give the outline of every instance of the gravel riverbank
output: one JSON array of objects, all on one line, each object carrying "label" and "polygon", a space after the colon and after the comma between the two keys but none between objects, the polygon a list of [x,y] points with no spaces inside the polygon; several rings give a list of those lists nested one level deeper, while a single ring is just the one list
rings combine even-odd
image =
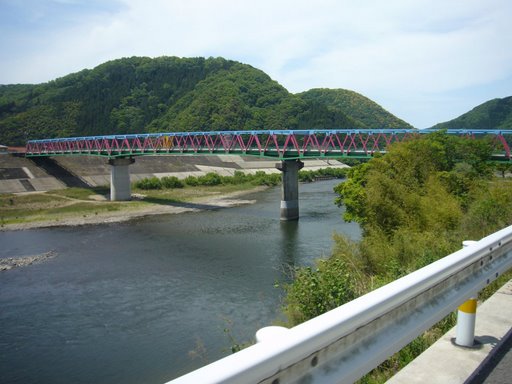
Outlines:
[{"label": "gravel riverbank", "polygon": [[8,224],[3,225],[0,229],[1,231],[22,230],[41,228],[67,226],[75,226],[122,222],[146,216],[166,214],[176,214],[193,211],[218,209],[254,203],[256,200],[251,200],[243,199],[243,196],[249,194],[260,191],[267,187],[257,187],[253,189],[198,198],[190,202],[158,204],[158,203],[115,211],[102,212],[93,215],[71,216],[62,217],[57,220],[47,220],[33,221],[24,223]]}]

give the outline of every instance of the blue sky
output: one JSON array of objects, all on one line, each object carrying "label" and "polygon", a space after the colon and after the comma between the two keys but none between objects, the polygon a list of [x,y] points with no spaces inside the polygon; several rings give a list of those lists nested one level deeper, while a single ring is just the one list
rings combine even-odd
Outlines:
[{"label": "blue sky", "polygon": [[421,129],[451,119],[490,99],[512,95],[512,4],[509,0],[279,0],[243,1],[239,0],[0,0],[0,84],[45,82],[85,68],[92,68],[108,60],[132,56],[224,57],[249,64],[264,71],[293,93],[319,87],[350,89],[369,97],[397,116]]}]

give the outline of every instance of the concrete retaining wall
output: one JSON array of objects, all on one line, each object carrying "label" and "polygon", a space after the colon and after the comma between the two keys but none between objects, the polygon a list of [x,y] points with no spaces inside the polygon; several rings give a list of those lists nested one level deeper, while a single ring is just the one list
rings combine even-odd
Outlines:
[{"label": "concrete retaining wall", "polygon": [[[54,190],[82,184],[93,187],[100,186],[108,186],[110,182],[110,167],[106,158],[94,157],[52,157],[52,167],[45,168],[28,158],[0,154],[0,193],[16,193]],[[280,173],[275,167],[277,160],[272,160],[238,156],[221,155],[217,156],[151,156],[137,157],[134,164],[130,165],[130,177],[132,182],[149,177],[175,176],[182,179],[190,175],[199,176],[212,172],[227,176],[232,175],[237,169],[251,174],[260,171],[271,173]],[[304,169],[313,170],[329,167],[347,167],[338,161],[328,160],[306,160]],[[60,172],[54,168],[62,168]]]}]

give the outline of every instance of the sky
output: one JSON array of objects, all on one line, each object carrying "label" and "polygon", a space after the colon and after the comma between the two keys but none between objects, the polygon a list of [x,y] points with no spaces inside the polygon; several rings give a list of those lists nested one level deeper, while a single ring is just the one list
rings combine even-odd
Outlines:
[{"label": "sky", "polygon": [[455,118],[489,99],[512,96],[512,0],[205,0],[0,0],[0,84],[27,83],[43,83],[118,58],[135,56],[222,57],[248,64],[265,72],[291,92],[295,93],[314,88],[341,88],[355,91],[373,100],[390,112],[418,128],[424,128]]}]

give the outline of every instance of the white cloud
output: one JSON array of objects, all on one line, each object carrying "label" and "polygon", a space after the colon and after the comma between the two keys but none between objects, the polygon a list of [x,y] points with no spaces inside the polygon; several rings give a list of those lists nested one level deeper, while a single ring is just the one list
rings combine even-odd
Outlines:
[{"label": "white cloud", "polygon": [[[392,112],[397,113],[399,103],[428,102],[444,92],[454,92],[468,87],[477,87],[510,77],[512,73],[512,28],[508,19],[512,15],[512,3],[506,0],[428,0],[351,1],[259,0],[257,3],[236,0],[122,0],[108,5],[96,13],[91,9],[78,25],[59,27],[58,14],[50,16],[48,14],[38,15],[47,18],[56,17],[55,29],[34,36],[29,33],[12,35],[25,41],[23,48],[1,43],[0,82],[40,82],[93,66],[110,59],[135,55],[218,56],[245,62],[263,70],[294,93],[314,87],[349,88],[376,99]],[[438,121],[432,112],[431,123],[413,113],[406,117],[415,125],[431,125]],[[75,1],[83,7],[86,3],[75,0],[60,1],[69,13]],[[78,14],[59,16],[75,20]]]},{"label": "white cloud", "polygon": [[[387,89],[391,90],[434,92],[449,90],[495,80],[512,72],[512,50],[507,49],[512,41],[512,28],[507,25],[506,14],[489,13],[479,16],[480,8],[475,8],[473,18],[464,24],[457,26],[458,13],[456,9],[421,26],[421,19],[416,26],[412,23],[421,9],[415,9],[416,13],[406,14],[407,20],[400,24],[401,19],[395,20],[396,24],[391,26],[385,22],[379,23],[378,16],[364,22],[372,27],[372,33],[360,34],[358,44],[339,44],[332,46],[330,50],[313,58],[309,67],[285,74],[289,83],[310,85],[305,79],[317,79],[322,86],[334,82],[339,86]],[[493,16],[489,21],[484,19]]]}]

